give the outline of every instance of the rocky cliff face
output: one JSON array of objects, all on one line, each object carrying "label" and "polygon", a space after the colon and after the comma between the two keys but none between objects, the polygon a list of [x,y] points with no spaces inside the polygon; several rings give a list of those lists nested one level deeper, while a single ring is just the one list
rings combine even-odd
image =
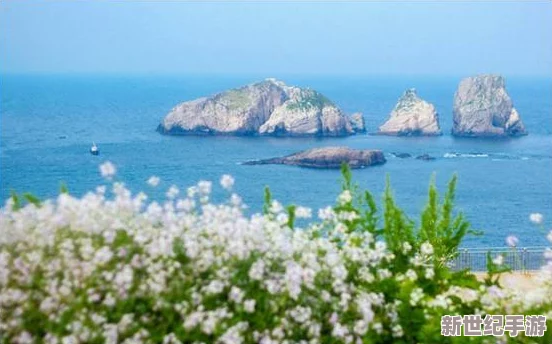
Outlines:
[{"label": "rocky cliff face", "polygon": [[441,130],[439,124],[439,118],[434,106],[418,97],[415,89],[409,89],[401,96],[386,122],[379,128],[378,134],[386,135],[407,136],[428,136],[441,135]]},{"label": "rocky cliff face", "polygon": [[226,91],[207,98],[202,98],[177,105],[163,120],[158,129],[161,133],[172,134],[220,134],[243,135],[301,136],[343,136],[350,135],[356,132],[349,117],[344,115],[341,110],[328,99],[316,91],[287,85],[274,79],[267,80],[240,88]]},{"label": "rocky cliff face", "polygon": [[357,113],[352,114],[350,117],[351,124],[354,131],[358,133],[365,133],[366,129],[364,117],[362,113],[357,112]]},{"label": "rocky cliff face", "polygon": [[345,147],[325,147],[321,148],[316,148],[282,157],[246,162],[245,165],[279,164],[290,165],[313,168],[323,168],[327,169],[340,168],[342,163],[346,163],[352,168],[361,168],[375,165],[384,164],[386,160],[382,151],[378,150],[356,150]]},{"label": "rocky cliff face", "polygon": [[526,135],[527,133],[519,115],[506,91],[504,77],[496,75],[479,75],[481,76],[470,77],[462,80],[459,85],[454,98],[453,119],[453,125],[452,134],[456,136],[479,137],[498,137]]},{"label": "rocky cliff face", "polygon": [[334,136],[344,136],[354,133],[349,119],[328,99],[316,91],[309,89],[303,89],[295,87],[286,87],[286,94],[289,96],[282,106],[276,108],[265,123],[259,129],[259,134],[278,135],[311,135]]}]

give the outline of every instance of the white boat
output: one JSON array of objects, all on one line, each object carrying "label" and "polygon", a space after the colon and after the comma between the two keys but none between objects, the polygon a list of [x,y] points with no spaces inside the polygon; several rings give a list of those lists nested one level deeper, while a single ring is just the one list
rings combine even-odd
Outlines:
[{"label": "white boat", "polygon": [[98,147],[97,147],[95,143],[93,143],[92,147],[90,149],[90,153],[93,155],[99,155],[100,152]]}]

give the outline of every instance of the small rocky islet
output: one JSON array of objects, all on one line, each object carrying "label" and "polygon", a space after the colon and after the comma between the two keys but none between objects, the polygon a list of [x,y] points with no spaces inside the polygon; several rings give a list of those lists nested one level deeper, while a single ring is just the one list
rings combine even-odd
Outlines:
[{"label": "small rocky islet", "polygon": [[285,156],[267,159],[249,161],[242,164],[247,165],[255,165],[276,164],[289,165],[312,168],[331,169],[335,169],[340,168],[343,163],[347,163],[353,169],[385,164],[386,160],[382,150],[359,150],[346,147],[323,147],[321,148],[315,148]]},{"label": "small rocky islet", "polygon": [[381,135],[402,136],[436,136],[442,134],[439,123],[439,119],[435,106],[417,96],[416,89],[412,88],[405,91],[390,114],[388,119],[384,124],[379,127],[377,134]]},{"label": "small rocky islet", "polygon": [[459,137],[510,137],[527,135],[527,132],[518,112],[513,106],[512,101],[505,88],[505,81],[503,77],[498,75],[479,75],[479,76],[464,78],[460,83],[454,97],[453,118],[453,122],[452,135]]}]

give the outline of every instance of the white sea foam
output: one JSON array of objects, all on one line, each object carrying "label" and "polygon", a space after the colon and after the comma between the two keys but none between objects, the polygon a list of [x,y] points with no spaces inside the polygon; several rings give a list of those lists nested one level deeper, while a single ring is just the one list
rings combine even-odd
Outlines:
[{"label": "white sea foam", "polygon": [[452,152],[448,152],[443,155],[444,158],[485,158],[489,157],[489,155],[484,153],[462,153]]}]

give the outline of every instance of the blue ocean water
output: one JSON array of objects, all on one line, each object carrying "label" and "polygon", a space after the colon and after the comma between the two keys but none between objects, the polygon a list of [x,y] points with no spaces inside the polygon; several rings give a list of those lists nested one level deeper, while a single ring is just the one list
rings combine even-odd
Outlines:
[{"label": "blue ocean water", "polygon": [[[56,196],[63,181],[73,194],[81,194],[103,183],[97,166],[108,159],[118,167],[117,179],[123,181],[134,191],[144,190],[154,199],[162,198],[168,187],[174,183],[182,189],[204,179],[218,181],[222,174],[229,173],[236,178],[236,190],[253,211],[259,211],[265,184],[269,185],[275,197],[286,204],[290,202],[316,208],[333,203],[340,189],[338,171],[316,170],[274,165],[246,166],[238,164],[247,160],[285,155],[311,147],[343,144],[355,148],[383,149],[388,159],[386,165],[354,171],[355,181],[379,197],[389,176],[399,203],[415,220],[426,201],[428,184],[433,174],[442,190],[453,173],[458,174],[457,207],[465,213],[475,229],[484,230],[483,236],[469,238],[464,246],[503,246],[505,237],[510,234],[519,235],[521,247],[546,244],[543,231],[529,223],[528,217],[531,212],[542,212],[550,222],[552,216],[552,80],[539,78],[507,78],[507,88],[530,134],[522,138],[502,140],[452,138],[449,134],[452,121],[452,98],[460,78],[384,77],[308,77],[290,76],[282,78],[289,84],[312,87],[326,95],[347,112],[363,111],[369,131],[375,131],[384,120],[404,90],[414,86],[421,97],[436,105],[445,134],[441,137],[405,138],[362,135],[345,138],[324,138],[176,137],[159,135],[155,130],[161,118],[177,103],[256,81],[263,77],[165,76],[22,76],[8,75],[1,78],[0,125],[0,200],[5,201],[11,190],[32,192],[42,198]],[[403,152],[415,155],[426,153],[436,157],[435,161],[393,158],[390,152]],[[158,175],[162,181],[158,188],[150,188],[145,181],[152,175]],[[88,151],[93,140],[101,149],[101,156],[91,156]],[[221,199],[226,195],[218,188],[214,197]]]}]

